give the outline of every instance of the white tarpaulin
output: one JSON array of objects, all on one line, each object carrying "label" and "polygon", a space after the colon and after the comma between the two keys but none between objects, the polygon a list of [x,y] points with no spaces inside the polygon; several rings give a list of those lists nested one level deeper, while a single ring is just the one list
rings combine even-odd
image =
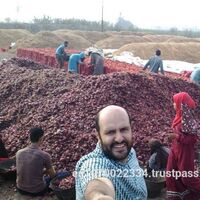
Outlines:
[{"label": "white tarpaulin", "polygon": [[[172,72],[177,73],[181,73],[183,71],[192,71],[198,68],[200,68],[200,63],[196,64],[186,62],[182,61],[172,60],[163,60],[163,63],[164,71]],[[123,62],[129,63],[130,64],[134,64],[143,67],[146,63],[149,60],[143,60],[139,57],[134,57],[134,55],[130,52],[124,51],[126,52],[122,52],[119,56],[113,56],[112,58],[113,60],[117,60]]]}]

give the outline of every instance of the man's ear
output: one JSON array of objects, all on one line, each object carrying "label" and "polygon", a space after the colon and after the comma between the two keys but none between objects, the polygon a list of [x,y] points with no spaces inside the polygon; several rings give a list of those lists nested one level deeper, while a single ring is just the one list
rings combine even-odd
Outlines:
[{"label": "man's ear", "polygon": [[92,132],[98,140],[99,142],[99,139],[100,141],[99,134],[96,129],[93,129]]},{"label": "man's ear", "polygon": [[44,139],[44,136],[42,136],[39,140],[40,143],[42,143]]}]

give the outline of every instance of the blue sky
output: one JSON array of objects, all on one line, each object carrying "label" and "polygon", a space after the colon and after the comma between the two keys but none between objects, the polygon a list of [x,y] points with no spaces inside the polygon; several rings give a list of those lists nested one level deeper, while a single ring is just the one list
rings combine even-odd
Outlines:
[{"label": "blue sky", "polygon": [[120,15],[125,19],[131,21],[135,25],[142,28],[149,28],[162,27],[167,28],[171,27],[184,28],[200,28],[200,16],[198,0],[183,0],[185,1],[177,0],[71,0],[73,1],[65,0],[55,0],[57,1],[47,0],[2,0],[3,2],[0,8],[0,20],[2,21],[6,18],[10,18],[13,20],[28,22],[35,17],[39,18],[45,15],[50,16],[53,18],[73,18],[90,20],[95,21],[100,21],[102,16],[102,3],[104,7],[103,12],[104,20],[115,23]]}]

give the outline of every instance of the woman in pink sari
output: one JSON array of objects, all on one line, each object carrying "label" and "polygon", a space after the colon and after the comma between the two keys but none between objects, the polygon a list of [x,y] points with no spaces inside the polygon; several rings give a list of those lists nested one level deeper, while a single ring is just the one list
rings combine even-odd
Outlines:
[{"label": "woman in pink sari", "polygon": [[198,173],[194,172],[194,155],[195,153],[194,146],[197,140],[197,135],[187,133],[183,133],[183,125],[185,125],[183,121],[183,114],[186,114],[182,110],[183,106],[185,106],[189,109],[195,109],[196,105],[193,99],[189,95],[189,94],[185,92],[181,92],[174,95],[173,98],[174,103],[174,107],[176,111],[176,115],[173,121],[172,126],[174,132],[169,137],[172,141],[171,151],[168,158],[167,168],[167,172],[172,172],[177,173],[177,177],[171,173],[173,176],[166,176],[167,194],[167,200],[200,200],[200,178],[198,177]]}]

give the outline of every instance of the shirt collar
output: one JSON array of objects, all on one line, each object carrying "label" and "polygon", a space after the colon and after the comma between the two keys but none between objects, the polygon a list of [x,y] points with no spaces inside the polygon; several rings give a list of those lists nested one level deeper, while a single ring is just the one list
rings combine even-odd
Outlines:
[{"label": "shirt collar", "polygon": [[33,149],[39,149],[38,145],[34,143],[31,143],[29,147]]}]

